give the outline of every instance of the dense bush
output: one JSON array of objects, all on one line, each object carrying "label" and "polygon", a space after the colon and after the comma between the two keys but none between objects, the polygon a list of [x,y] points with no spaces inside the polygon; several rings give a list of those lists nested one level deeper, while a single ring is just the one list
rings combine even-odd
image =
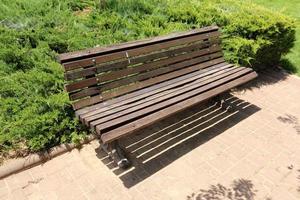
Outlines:
[{"label": "dense bush", "polygon": [[2,0],[0,6],[0,129],[0,151],[3,155],[9,152],[26,152],[40,150],[62,142],[71,141],[76,142],[86,134],[74,119],[74,115],[67,96],[63,89],[64,82],[62,69],[55,59],[58,53],[66,52],[94,46],[126,41],[165,34],[175,31],[186,30],[216,24],[222,27],[223,37],[223,48],[228,61],[251,66],[268,66],[278,62],[281,56],[289,51],[293,44],[294,38],[294,29],[292,20],[282,15],[243,1],[223,0],[191,0],[126,0],[122,1],[108,0],[102,2],[91,0],[67,0],[63,1],[55,0]]}]

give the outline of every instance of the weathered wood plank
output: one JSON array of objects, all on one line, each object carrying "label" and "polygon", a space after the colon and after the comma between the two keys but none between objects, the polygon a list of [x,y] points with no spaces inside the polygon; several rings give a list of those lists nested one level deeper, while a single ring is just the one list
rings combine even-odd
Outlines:
[{"label": "weathered wood plank", "polygon": [[[96,77],[89,78],[77,81],[66,85],[65,87],[68,92],[71,92],[75,90],[82,89],[94,85],[98,83],[105,82],[110,80],[112,81],[124,77],[126,80],[126,76],[128,76],[136,73],[143,72],[149,70],[160,68],[157,73],[159,73],[159,70],[164,71],[162,67],[178,62],[200,56],[207,55],[211,53],[219,52],[221,50],[221,46],[212,46],[212,47],[195,51],[188,53],[172,57],[155,61],[138,66],[129,68],[122,70],[117,71],[96,76]],[[119,81],[115,81],[114,83],[109,83],[101,87],[103,91],[107,89],[110,89],[127,84],[123,80]],[[93,92],[87,93],[89,92],[84,92],[70,95],[71,100],[73,100],[94,94],[97,90],[90,88]],[[127,81],[132,82],[136,81],[131,77],[127,77]],[[152,76],[150,75],[149,79]]]},{"label": "weathered wood plank", "polygon": [[157,84],[155,87],[146,88],[147,90],[140,91],[142,90],[140,90],[131,94],[136,94],[134,96],[132,95],[128,98],[123,98],[125,96],[121,96],[122,100],[118,101],[116,101],[118,98],[105,102],[105,104],[103,103],[98,104],[98,106],[92,106],[94,107],[85,113],[78,114],[81,119],[85,119],[87,117],[92,116],[96,114],[103,113],[103,114],[107,111],[112,109],[121,107],[127,104],[133,105],[132,102],[141,102],[138,100],[145,100],[155,98],[155,96],[160,95],[161,95],[161,93],[165,91],[169,91],[173,88],[196,80],[208,75],[215,73],[216,75],[222,71],[232,66],[231,64],[222,63],[199,71],[194,72],[190,74],[176,78],[169,81]]},{"label": "weathered wood plank", "polygon": [[113,80],[124,77],[125,76],[129,76],[129,75],[154,69],[169,65],[174,63],[182,61],[207,54],[216,52],[221,51],[221,47],[219,46],[212,46],[212,47],[204,49],[198,50],[200,51],[195,51],[188,53],[183,54],[176,56],[169,57],[164,59],[156,60],[152,62],[143,64],[139,66],[127,68],[122,70],[114,71],[110,73],[99,75],[96,77],[102,82]]},{"label": "weathered wood plank", "polygon": [[[136,84],[140,84],[144,82],[141,82],[147,79],[152,78],[153,78],[157,76],[180,69],[203,62],[216,58],[221,57],[223,53],[219,52],[215,53],[210,54],[203,56],[194,58],[180,62],[165,67],[161,67],[157,69],[143,73],[128,77],[108,83],[107,83],[100,85],[96,85],[93,87],[86,88],[79,91],[75,93],[71,93],[70,95],[70,99],[73,100],[80,99],[80,98],[107,91],[107,90],[116,89],[113,91],[118,91],[120,87],[125,87],[129,88],[125,85],[131,84],[130,88],[131,87],[132,87]],[[90,79],[92,79],[96,78],[99,83],[99,79],[96,77],[92,78]],[[110,93],[110,91],[107,92]]]},{"label": "weathered wood plank", "polygon": [[98,79],[97,77],[93,77],[91,78],[83,79],[83,80],[70,84],[65,85],[65,88],[67,92],[68,92],[77,91],[75,90],[86,88],[86,87],[94,85],[98,83]]},{"label": "weathered wood plank", "polygon": [[[169,99],[168,100],[157,103],[152,106],[149,106],[142,109],[139,108],[143,106],[136,106],[140,109],[135,112],[133,112],[127,115],[122,116],[118,118],[99,124],[97,120],[93,122],[90,123],[91,127],[97,126],[96,127],[96,129],[98,133],[100,133],[102,129],[103,130],[113,126],[115,126],[122,123],[127,121],[144,115],[151,112],[155,112],[160,109],[162,109],[175,103],[182,101],[198,94],[214,88],[227,82],[231,80],[233,80],[241,76],[253,71],[253,70],[248,68],[244,68],[244,69],[226,77],[218,80],[215,80],[212,82],[203,86],[193,90],[177,96]],[[136,109],[138,108],[133,108]]]},{"label": "weathered wood plank", "polygon": [[[117,139],[125,136],[137,130],[152,124],[159,120],[183,110],[195,104],[208,99],[212,97],[228,90],[239,85],[254,79],[257,75],[254,71],[248,74],[221,85],[204,93],[195,96],[161,110],[147,116],[125,125],[118,128],[112,130],[101,135],[101,140],[105,143],[107,143]],[[100,133],[100,131],[97,132]]]},{"label": "weathered wood plank", "polygon": [[[220,57],[223,55],[221,51],[217,53],[210,54],[206,56],[197,57],[193,58],[187,60],[182,58],[182,62],[177,62],[179,63],[169,65],[165,67],[160,67],[160,68],[133,76],[127,77],[123,79],[102,85],[101,87],[103,91],[108,90],[109,90],[123,86],[140,81],[148,79],[167,73],[178,70],[191,65],[196,65],[194,64],[200,63],[206,60],[210,60],[211,58],[215,58]],[[199,53],[198,52],[194,54],[185,56],[188,58],[190,58],[190,56],[195,56]]]},{"label": "weathered wood plank", "polygon": [[191,81],[205,73],[212,71],[218,70],[219,68],[222,69],[227,65],[229,65],[228,63],[222,62],[198,71],[192,72],[188,74],[183,75],[175,79],[173,79],[160,83],[147,87],[131,93],[120,96],[92,106],[86,107],[76,111],[76,115],[80,117],[84,117],[93,113],[100,109],[105,109],[112,108],[144,98],[154,94],[158,91],[161,91],[166,90],[172,88],[174,84],[175,85],[182,83],[187,83],[185,82]]},{"label": "weathered wood plank", "polygon": [[224,58],[222,56],[221,58],[213,59],[206,62],[191,66],[192,67],[187,67],[183,69],[168,73],[154,78],[146,80],[136,84],[127,86],[116,90],[111,92],[103,93],[103,94],[88,98],[79,100],[73,103],[73,108],[76,110],[86,106],[92,105],[101,101],[115,97],[140,89],[162,82],[162,80],[166,81],[167,80],[189,73],[220,63],[224,62]]},{"label": "weathered wood plank", "polygon": [[232,64],[230,67],[208,75],[198,79],[190,83],[180,87],[176,87],[157,94],[133,103],[131,104],[127,104],[121,107],[117,107],[116,109],[103,112],[84,118],[84,121],[88,126],[91,122],[91,127],[100,124],[135,111],[151,105],[156,104],[167,99],[172,98],[176,98],[177,95],[183,94],[187,92],[195,89],[224,77],[235,73],[244,69],[240,68],[232,68]]},{"label": "weathered wood plank", "polygon": [[214,32],[198,35],[196,35],[180,39],[181,40],[175,40],[175,39],[162,43],[158,43],[150,45],[119,52],[116,52],[91,58],[83,59],[63,64],[64,67],[66,71],[68,71],[88,66],[94,65],[100,63],[108,62],[120,59],[124,59],[148,53],[155,51],[185,44],[197,41],[219,36],[221,34],[220,33],[216,31]]},{"label": "weathered wood plank", "polygon": [[217,38],[210,38],[210,40],[194,44],[194,43],[190,45],[181,47],[174,49],[169,49],[165,51],[161,51],[154,53],[139,56],[131,58],[130,60],[130,64],[128,63],[128,59],[116,62],[103,64],[80,69],[75,71],[67,71],[65,74],[65,79],[68,80],[74,80],[91,75],[108,71],[115,70],[123,69],[130,65],[134,65],[139,63],[143,63],[149,61],[154,60],[165,57],[170,57],[170,56],[184,52],[188,52],[194,49],[201,49],[220,44],[220,38],[216,37]]},{"label": "weathered wood plank", "polygon": [[219,30],[217,26],[208,26],[199,29],[195,29],[190,31],[186,31],[182,32],[172,33],[168,35],[145,39],[132,41],[125,43],[103,47],[99,47],[93,48],[77,51],[66,53],[60,54],[58,58],[58,60],[62,63],[68,62],[70,61],[77,60],[89,57],[94,57],[100,54],[105,54],[110,53],[116,51],[126,50],[132,48],[148,45],[155,43],[163,42],[172,39],[178,39],[191,35],[202,34],[208,32],[215,31]]}]

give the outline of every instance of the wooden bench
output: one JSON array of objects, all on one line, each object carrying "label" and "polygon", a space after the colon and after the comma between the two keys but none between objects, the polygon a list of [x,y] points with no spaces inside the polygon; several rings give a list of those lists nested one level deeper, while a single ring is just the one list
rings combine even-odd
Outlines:
[{"label": "wooden bench", "polygon": [[64,87],[68,93],[77,117],[94,132],[98,134],[105,149],[121,167],[127,167],[129,162],[124,156],[118,145],[117,140],[168,116],[225,92],[258,76],[251,68],[237,67],[224,61],[220,45],[220,33],[215,25],[204,28],[158,37],[115,45],[62,54],[58,57],[65,70],[65,78],[69,83]]}]

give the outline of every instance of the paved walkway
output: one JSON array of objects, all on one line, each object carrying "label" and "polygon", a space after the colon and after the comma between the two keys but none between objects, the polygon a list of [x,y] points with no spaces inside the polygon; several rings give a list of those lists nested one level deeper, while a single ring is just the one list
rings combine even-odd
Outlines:
[{"label": "paved walkway", "polygon": [[287,76],[278,72],[270,72],[228,96],[226,101],[230,102],[237,107],[234,112],[225,112],[212,104],[208,107],[198,106],[152,126],[145,130],[141,131],[134,137],[123,141],[135,166],[126,171],[118,170],[100,149],[96,140],[79,150],[74,150],[43,164],[0,180],[0,199],[14,199],[18,200],[27,199],[95,199],[99,200],[112,199],[162,200],[175,199],[219,199],[250,200],[254,199],[273,200],[287,200],[300,199],[300,79],[293,76]]}]

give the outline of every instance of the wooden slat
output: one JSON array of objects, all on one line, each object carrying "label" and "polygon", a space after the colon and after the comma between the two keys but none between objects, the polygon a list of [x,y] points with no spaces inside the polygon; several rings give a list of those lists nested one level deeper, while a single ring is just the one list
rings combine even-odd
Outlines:
[{"label": "wooden slat", "polygon": [[[218,53],[209,54],[206,56],[197,57],[189,60],[181,58],[183,61],[178,63],[169,65],[165,67],[161,67],[157,69],[134,76],[127,77],[123,79],[115,81],[114,82],[102,85],[101,87],[103,91],[113,89],[122,86],[128,85],[128,84],[158,76],[163,74],[181,69],[188,66],[203,62],[203,61],[208,60],[219,57],[223,56],[222,52],[216,52]],[[190,59],[190,56],[195,56],[200,53],[196,52],[198,53],[187,55],[185,56]]]},{"label": "wooden slat", "polygon": [[[160,60],[144,64],[143,65],[129,68],[110,73],[108,73],[94,77],[74,82],[66,85],[65,87],[68,92],[70,92],[90,86],[94,85],[101,82],[105,82],[110,80],[114,80],[118,78],[122,78],[123,76],[127,76],[132,74],[149,70],[159,68],[161,68],[160,70],[163,71],[161,67],[164,66],[181,61],[208,54],[217,52],[221,50],[221,46],[212,46],[212,47],[196,51]],[[84,92],[79,93],[70,95],[71,100],[73,100],[94,94],[97,90],[93,90],[93,88],[89,89],[94,91],[90,93]],[[116,82],[101,86],[102,90],[112,89],[121,85],[125,85],[124,81],[120,81],[120,83]],[[136,82],[131,76],[126,79],[130,79],[131,82]],[[99,93],[100,91],[96,92]]]},{"label": "wooden slat", "polygon": [[122,106],[115,109],[104,112],[99,113],[85,118],[84,121],[88,126],[90,122],[92,127],[96,125],[113,119],[127,114],[129,113],[151,105],[156,104],[162,101],[175,96],[182,94],[200,87],[204,85],[212,82],[224,77],[235,73],[239,71],[243,70],[243,68],[239,68],[231,67],[234,65],[230,65],[230,67],[208,75],[198,79],[190,83],[180,87],[177,87],[161,92],[157,94],[133,103]]},{"label": "wooden slat", "polygon": [[144,64],[140,66],[128,68],[123,70],[116,71],[97,76],[97,79],[98,77],[100,81],[107,81],[112,80],[126,76],[137,73],[162,67],[162,66],[166,66],[171,64],[189,59],[203,55],[216,52],[221,51],[221,47],[219,46],[212,46],[212,47],[204,49],[201,50],[183,54],[176,56],[171,57],[164,59],[159,60]]},{"label": "wooden slat", "polygon": [[137,83],[133,85],[124,87],[116,90],[112,92],[106,93],[96,96],[85,99],[82,99],[78,101],[73,103],[73,108],[76,110],[86,106],[92,105],[94,104],[110,98],[122,95],[130,92],[156,84],[163,81],[161,81],[161,79],[165,81],[176,77],[181,76],[184,74],[190,73],[216,64],[224,62],[224,58],[220,58],[214,59],[207,62],[202,63],[173,72],[166,74],[144,81]]},{"label": "wooden slat", "polygon": [[164,36],[160,36],[152,38],[149,39],[149,38],[141,40],[132,41],[125,43],[114,45],[103,47],[92,48],[73,52],[60,54],[58,60],[62,63],[89,57],[94,57],[100,54],[105,54],[110,53],[116,51],[125,50],[142,46],[166,41],[172,39],[179,39],[186,36],[204,33],[218,30],[218,26],[208,26],[206,27],[189,31],[180,32],[174,33]]},{"label": "wooden slat", "polygon": [[74,83],[65,85],[65,88],[67,92],[71,92],[76,90],[85,88],[89,86],[91,86],[97,84],[99,80],[98,79],[97,77],[92,77],[94,78],[88,78]]},{"label": "wooden slat", "polygon": [[158,111],[154,113],[135,121],[110,131],[101,135],[101,140],[105,143],[107,143],[117,139],[125,136],[137,130],[147,126],[172,114],[174,114],[200,102],[208,99],[212,97],[228,90],[239,85],[254,79],[257,75],[254,71],[248,74],[224,84],[219,86],[204,93],[202,93],[191,98],[185,100],[181,102]]},{"label": "wooden slat", "polygon": [[216,31],[217,32],[212,32],[204,34],[191,36],[189,37],[183,38],[179,40],[171,40],[163,43],[159,43],[147,46],[132,49],[125,51],[117,52],[92,58],[84,59],[63,64],[64,67],[66,71],[72,70],[88,66],[94,65],[100,63],[107,62],[120,59],[124,59],[129,58],[140,55],[155,51],[185,44],[201,40],[207,39],[212,37],[216,37],[220,35],[220,33]]},{"label": "wooden slat", "polygon": [[222,69],[227,65],[230,65],[224,62],[206,68],[202,70],[183,75],[175,79],[173,79],[160,83],[147,87],[131,93],[123,95],[107,101],[93,105],[93,106],[86,107],[76,111],[76,115],[80,117],[84,117],[89,114],[93,112],[97,112],[97,110],[106,108],[104,109],[112,108],[144,98],[154,94],[158,91],[166,90],[173,87],[174,84],[175,86],[180,83],[185,83],[188,81],[194,80],[196,78],[200,76],[204,73],[206,73],[210,71],[214,71],[219,68]]},{"label": "wooden slat", "polygon": [[162,109],[166,107],[192,97],[208,90],[223,84],[229,81],[246,74],[252,71],[253,70],[248,68],[244,68],[243,70],[236,73],[228,76],[224,78],[217,80],[214,81],[208,84],[193,90],[177,96],[173,98],[155,104],[155,105],[144,108],[132,113],[120,117],[98,125],[98,121],[91,122],[90,124],[92,127],[96,126],[96,129],[98,133],[100,133],[102,129],[103,130],[113,126],[115,126],[122,123],[127,121],[144,115],[148,113],[158,111],[156,110]]},{"label": "wooden slat", "polygon": [[[123,69],[129,66],[134,65],[142,63],[146,63],[150,61],[157,60],[161,58],[168,57],[185,52],[188,52],[194,50],[198,50],[210,47],[211,46],[220,45],[220,39],[221,38],[218,37],[214,38],[210,38],[211,40],[206,41],[202,41],[195,43],[184,44],[184,46],[178,46],[167,49],[158,49],[160,50],[154,52],[150,52],[150,54],[147,54],[139,55],[135,57],[129,57],[131,58],[123,61],[119,61],[110,63],[106,63],[100,67],[98,69],[97,73],[101,73],[110,71],[114,71],[118,70]],[[130,64],[131,65],[129,65],[129,59],[130,60]]]},{"label": "wooden slat", "polygon": [[[87,88],[72,94],[70,94],[70,99],[73,100],[79,99],[83,97],[89,96],[94,94],[98,94],[107,90],[109,90],[120,87],[125,86],[131,83],[136,84],[140,84],[140,82],[147,79],[157,76],[186,67],[193,65],[209,60],[220,57],[222,56],[222,52],[213,53],[212,54],[208,54],[204,56],[198,57],[174,64],[170,65],[166,67],[161,67],[157,69],[147,72],[133,76],[128,77],[108,83],[102,85],[98,85],[93,87]],[[96,78],[99,83],[99,78],[95,77],[90,79],[94,80]],[[84,85],[85,88],[88,85]],[[133,85],[129,86],[132,87]]]},{"label": "wooden slat", "polygon": [[[169,92],[172,88],[194,81],[208,75],[211,75],[212,73],[216,73],[216,76],[221,71],[228,68],[233,65],[229,64],[224,63],[198,71],[192,73],[184,76],[179,77],[175,79],[155,85],[155,89],[154,87],[150,88],[146,88],[147,90],[148,91],[143,90],[145,91],[138,90],[140,91],[135,92],[136,95],[126,99],[127,98],[121,98],[124,100],[117,101],[116,102],[117,98],[99,105],[98,107],[94,106],[90,111],[85,113],[79,114],[80,119],[84,119],[87,117],[95,115],[101,113],[105,114],[105,111],[124,106],[126,104],[134,105],[131,103],[134,102],[141,102],[138,100],[144,100],[149,99],[156,98],[157,95],[161,95],[162,92],[167,91]],[[156,86],[161,86],[159,87]]]},{"label": "wooden slat", "polygon": [[[211,46],[220,44],[220,38],[216,37],[217,38],[210,38],[210,40],[199,43],[189,45],[174,49],[170,49],[166,51],[160,51],[156,53],[149,54],[131,58],[130,61],[130,65],[134,65],[140,63],[142,63],[146,61],[158,59],[164,57],[168,57],[183,52],[187,52],[192,49],[199,49],[206,48]],[[94,66],[88,68],[84,68],[76,71],[67,71],[65,74],[65,79],[68,80],[76,80],[76,79],[99,73],[108,71],[113,70],[126,68],[129,64],[127,59],[121,61],[105,64]]]}]

